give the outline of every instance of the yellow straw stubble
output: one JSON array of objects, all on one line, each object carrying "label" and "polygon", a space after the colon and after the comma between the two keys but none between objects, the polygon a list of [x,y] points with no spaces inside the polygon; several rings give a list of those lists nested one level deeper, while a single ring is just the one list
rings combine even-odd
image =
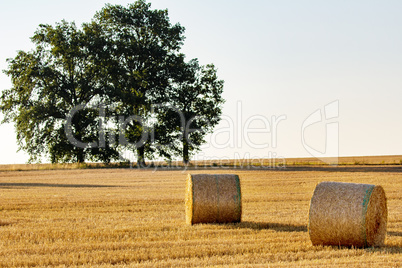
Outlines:
[{"label": "yellow straw stubble", "polygon": [[309,220],[309,233],[311,241],[313,245],[326,245],[349,246],[361,247],[376,246],[381,246],[384,242],[386,234],[387,216],[387,206],[385,192],[381,186],[363,184],[332,182],[321,182],[316,187],[310,203]]},{"label": "yellow straw stubble", "polygon": [[225,223],[240,222],[241,220],[242,207],[241,202],[241,192],[239,176],[232,174],[220,174],[216,175],[212,174],[197,174],[193,175],[189,174],[186,181],[185,205],[186,211],[186,224],[207,223]]}]

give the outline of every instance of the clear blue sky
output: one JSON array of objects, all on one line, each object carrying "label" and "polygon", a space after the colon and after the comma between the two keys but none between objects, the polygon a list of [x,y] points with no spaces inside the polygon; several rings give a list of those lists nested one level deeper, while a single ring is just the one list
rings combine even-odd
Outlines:
[{"label": "clear blue sky", "polygon": [[[284,157],[305,157],[311,155],[305,144],[318,151],[325,151],[325,142],[335,144],[330,138],[336,137],[340,156],[402,154],[402,15],[402,1],[395,0],[315,1],[225,1],[151,0],[152,8],[167,9],[172,23],[178,22],[186,28],[186,39],[183,51],[189,59],[197,57],[202,64],[214,63],[218,69],[218,76],[225,81],[224,96],[224,119],[210,138],[199,158],[267,157],[271,154]],[[30,38],[39,24],[53,24],[63,19],[79,24],[89,21],[95,12],[104,6],[105,1],[52,1],[48,0],[28,1],[15,0],[3,3],[0,12],[0,34],[1,38],[0,69],[7,68],[5,59],[15,56],[17,50],[31,50]],[[25,162],[27,158],[23,153],[16,153],[17,147],[12,125],[0,125],[0,164]],[[338,105],[337,116],[329,121],[338,125],[337,135],[327,136],[325,121],[310,125],[304,130],[305,145],[302,141],[302,126],[306,119],[316,111],[335,101]],[[2,73],[0,77],[0,90],[11,87],[9,78]],[[130,1],[109,1],[109,3],[126,5]],[[273,128],[275,117],[280,119],[275,132]]]}]

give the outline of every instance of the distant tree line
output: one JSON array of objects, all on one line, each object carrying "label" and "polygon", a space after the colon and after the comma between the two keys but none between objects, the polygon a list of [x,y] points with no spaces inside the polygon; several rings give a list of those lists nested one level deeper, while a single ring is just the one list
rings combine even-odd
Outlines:
[{"label": "distant tree line", "polygon": [[192,154],[205,142],[205,137],[219,122],[224,101],[222,97],[223,81],[218,79],[216,69],[213,64],[202,66],[197,59],[185,61],[185,55],[180,52],[184,39],[184,26],[170,23],[167,10],[152,10],[150,3],[140,0],[125,7],[118,5],[107,5],[94,16],[91,22],[84,23],[80,29],[72,22],[62,21],[53,25],[40,25],[31,39],[35,47],[30,52],[19,51],[16,57],[8,60],[8,69],[3,71],[11,78],[12,88],[1,91],[0,110],[4,115],[3,123],[14,123],[19,149],[28,152],[31,162],[39,161],[45,155],[52,163],[96,161],[108,162],[118,160],[123,150],[131,150],[137,155],[137,164],[144,165],[146,158],[162,157],[168,160],[181,156],[184,163],[188,163]]}]

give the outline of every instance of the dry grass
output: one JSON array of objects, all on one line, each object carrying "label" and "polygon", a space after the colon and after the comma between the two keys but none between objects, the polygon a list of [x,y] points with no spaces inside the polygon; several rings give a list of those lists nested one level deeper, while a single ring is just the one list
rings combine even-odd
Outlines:
[{"label": "dry grass", "polygon": [[116,168],[125,167],[123,168],[129,167],[129,162],[120,162],[118,163],[105,164],[103,163],[62,163],[52,164],[48,163],[42,164],[10,164],[0,165],[0,171],[22,171],[43,170],[66,170],[79,169],[102,168]]},{"label": "dry grass", "polygon": [[[248,168],[277,169],[287,167],[292,167],[331,166],[335,163],[339,166],[349,167],[352,166],[402,166],[402,155],[392,155],[390,156],[365,156],[351,157],[325,158],[325,161],[315,158],[289,158],[283,159],[279,158],[269,159],[229,159],[192,161],[186,168],[190,169],[231,168],[241,169]],[[0,171],[18,171],[41,170],[60,170],[104,168],[127,168],[131,167],[136,168],[136,163],[124,162],[114,162],[109,164],[97,163],[85,163],[35,164],[0,164]],[[146,163],[146,167],[151,168],[182,169],[184,166],[181,161],[175,161],[168,163],[164,161],[153,161]]]},{"label": "dry grass", "polygon": [[[387,156],[367,156],[345,157],[340,157],[336,160],[338,165],[397,165],[402,165],[402,155],[389,155]],[[286,165],[290,166],[297,165],[326,165],[334,160],[334,158],[324,158],[325,162],[315,158],[286,158]]]},{"label": "dry grass", "polygon": [[[299,171],[288,169],[279,171],[227,170],[218,171],[214,169],[211,173],[233,173],[241,175],[243,214],[241,223],[231,224],[203,224],[186,226],[184,200],[186,172],[119,169],[50,170],[36,171],[0,171],[0,267],[23,266],[66,266],[107,267],[113,265],[134,267],[139,266],[153,267],[186,266],[290,267],[332,266],[363,267],[397,267],[402,265],[402,175],[397,169],[391,167],[375,172],[315,169]],[[320,181],[339,181],[382,185],[388,198],[388,233],[383,247],[362,249],[325,246],[312,246],[307,230],[309,203],[316,184]],[[190,173],[208,173],[204,170],[196,171]]]}]

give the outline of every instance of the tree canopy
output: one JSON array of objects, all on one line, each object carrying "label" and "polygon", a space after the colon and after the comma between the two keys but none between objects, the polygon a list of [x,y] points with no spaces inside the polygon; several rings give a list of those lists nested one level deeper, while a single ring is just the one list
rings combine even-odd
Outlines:
[{"label": "tree canopy", "polygon": [[11,78],[12,87],[1,92],[0,110],[5,116],[2,123],[13,122],[16,130],[19,149],[28,152],[31,161],[37,161],[46,156],[52,162],[71,162],[98,161],[107,162],[119,159],[119,151],[132,150],[136,153],[138,165],[145,165],[145,159],[159,156],[170,159],[180,155],[187,164],[193,152],[197,151],[204,142],[206,133],[210,132],[219,121],[223,102],[222,94],[223,81],[218,79],[214,65],[201,66],[196,59],[185,62],[185,55],[180,52],[184,39],[184,28],[179,24],[171,25],[167,10],[153,10],[148,2],[140,0],[126,7],[109,4],[95,14],[91,22],[83,24],[81,28],[64,20],[54,25],[41,25],[31,38],[35,48],[27,52],[19,51],[16,57],[8,60],[8,69],[3,71]]},{"label": "tree canopy", "polygon": [[[5,72],[11,79],[13,87],[2,92],[0,109],[5,115],[3,122],[14,122],[19,148],[27,152],[31,161],[39,160],[41,156],[46,155],[50,157],[51,162],[82,162],[86,159],[108,161],[117,158],[117,152],[111,148],[103,150],[92,150],[94,142],[99,133],[96,110],[86,107],[88,104],[94,106],[101,102],[104,96],[103,88],[100,82],[100,74],[99,69],[91,56],[91,48],[88,40],[88,36],[73,23],[63,21],[55,26],[41,25],[31,39],[36,48],[29,52],[19,51],[17,56],[13,59],[8,59],[9,67]],[[77,140],[86,145],[82,146],[69,141],[66,131],[67,116],[73,108],[81,104],[87,105],[76,113],[68,128]]]}]

